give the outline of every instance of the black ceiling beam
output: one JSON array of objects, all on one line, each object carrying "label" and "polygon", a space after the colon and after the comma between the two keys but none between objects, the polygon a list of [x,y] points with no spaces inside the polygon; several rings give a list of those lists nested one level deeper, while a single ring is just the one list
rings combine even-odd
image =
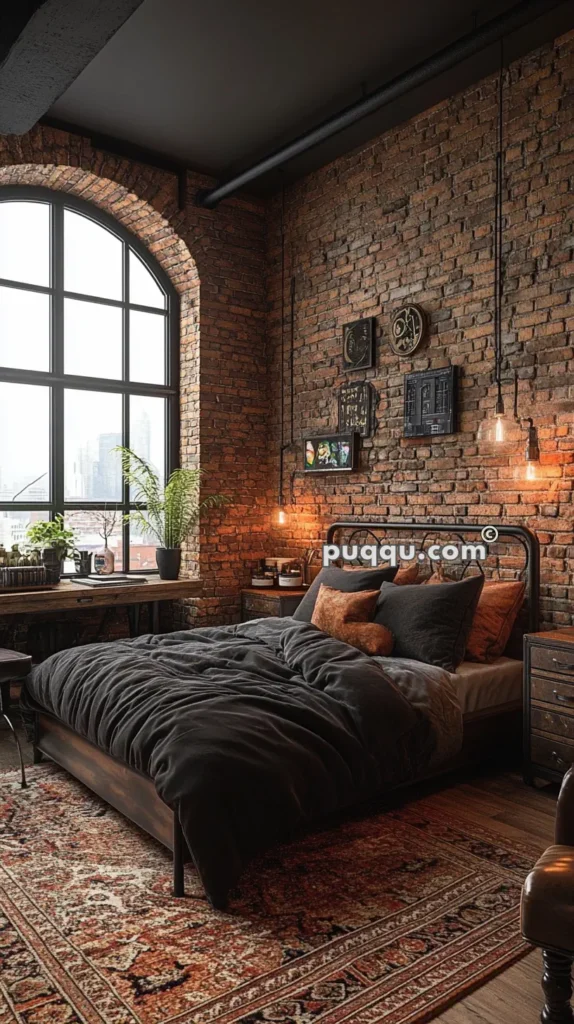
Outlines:
[{"label": "black ceiling beam", "polygon": [[23,134],[31,129],[140,5],[143,0],[44,0],[38,3],[31,0],[5,0],[0,19],[1,42],[0,47],[0,134]]},{"label": "black ceiling beam", "polygon": [[516,30],[535,18],[562,4],[565,0],[523,0],[510,9],[444,48],[336,115],[324,121],[315,128],[278,149],[249,168],[211,189],[198,192],[196,202],[203,207],[214,208],[222,200],[232,195],[261,176],[314,147],[415,88],[420,86]]}]

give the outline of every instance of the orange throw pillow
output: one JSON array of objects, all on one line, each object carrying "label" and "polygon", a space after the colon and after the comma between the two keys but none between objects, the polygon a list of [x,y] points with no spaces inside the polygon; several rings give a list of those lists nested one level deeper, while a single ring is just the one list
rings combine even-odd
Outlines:
[{"label": "orange throw pillow", "polygon": [[423,583],[432,585],[457,581],[453,578],[445,574],[443,567],[439,565],[433,571],[432,575],[423,581]]},{"label": "orange throw pillow", "polygon": [[374,612],[380,590],[346,593],[321,584],[317,597],[311,621],[322,631],[371,655],[387,656],[391,653],[393,646],[393,636],[387,628],[376,623],[369,621]]},{"label": "orange throw pillow", "polygon": [[396,585],[411,585],[421,582],[419,576],[419,565],[416,563],[408,563],[403,566],[400,566],[394,578],[393,583]]},{"label": "orange throw pillow", "polygon": [[480,662],[489,662],[503,655],[524,599],[525,583],[520,581],[502,581],[492,580],[485,582],[476,610],[467,644],[465,659]]}]

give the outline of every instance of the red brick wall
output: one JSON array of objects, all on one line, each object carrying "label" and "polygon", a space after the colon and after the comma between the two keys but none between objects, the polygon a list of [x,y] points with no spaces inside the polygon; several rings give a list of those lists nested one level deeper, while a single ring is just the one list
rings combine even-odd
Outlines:
[{"label": "red brick wall", "polygon": [[[269,335],[275,436],[279,442],[282,294],[285,343],[286,413],[285,443],[290,442],[289,343],[289,282],[295,277],[295,298],[293,423],[295,443],[285,455],[285,500],[292,496],[288,526],[275,532],[271,547],[293,555],[320,535],[329,521],[357,516],[526,523],[538,532],[542,545],[543,620],[572,623],[574,558],[572,485],[574,478],[573,222],[574,124],[574,32],[512,65],[506,94],[505,221],[504,373],[518,371],[520,415],[532,415],[540,431],[541,467],[538,482],[526,482],[523,471],[525,437],[498,456],[477,444],[477,428],[493,405],[493,218],[496,81],[491,77],[287,188],[284,198],[285,278],[282,287],[281,197],[272,201],[269,219]],[[336,388],[348,377],[371,380],[379,395],[376,433],[363,444],[360,470],[349,477],[302,477],[302,436],[337,428]],[[459,433],[435,441],[402,438],[404,372],[446,365],[450,360],[462,368]],[[373,370],[348,376],[341,373],[341,325],[360,316],[377,317],[377,364]],[[430,338],[411,360],[398,359],[388,346],[391,314],[408,298],[424,306],[430,317]],[[512,405],[512,388],[506,385],[507,404]]]},{"label": "red brick wall", "polygon": [[178,211],[176,178],[168,173],[92,150],[86,139],[45,128],[37,128],[24,137],[0,137],[0,187],[5,184],[34,184],[77,194],[112,214],[144,242],[170,277],[181,298],[181,452],[183,465],[202,465],[204,493],[224,491],[234,502],[224,515],[216,515],[203,526],[199,544],[190,545],[185,566],[190,573],[199,572],[204,582],[204,595],[184,608],[183,620],[233,621],[238,618],[240,585],[245,583],[245,559],[263,554],[269,511],[269,453],[267,441],[268,398],[265,353],[265,221],[263,204],[243,197],[228,202],[212,213],[194,204],[195,191],[212,183],[202,176],[189,174],[187,183],[188,199],[185,211]]}]

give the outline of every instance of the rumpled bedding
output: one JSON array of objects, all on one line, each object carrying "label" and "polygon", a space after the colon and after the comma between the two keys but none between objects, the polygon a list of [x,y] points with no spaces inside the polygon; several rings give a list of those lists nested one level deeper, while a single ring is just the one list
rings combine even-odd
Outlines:
[{"label": "rumpled bedding", "polygon": [[69,649],[55,654],[38,666],[27,681],[22,703],[29,709],[43,708],[102,750],[152,779],[160,796],[178,814],[187,844],[211,904],[222,909],[246,862],[254,853],[328,815],[370,799],[424,773],[435,762],[459,749],[462,737],[462,722],[448,673],[416,662],[371,657],[325,634],[311,624],[272,618],[231,626],[191,630]]}]

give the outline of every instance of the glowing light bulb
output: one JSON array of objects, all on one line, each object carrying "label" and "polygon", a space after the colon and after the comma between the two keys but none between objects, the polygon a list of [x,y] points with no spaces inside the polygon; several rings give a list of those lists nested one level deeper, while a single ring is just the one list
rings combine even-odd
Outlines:
[{"label": "glowing light bulb", "polygon": [[285,525],[287,519],[285,511],[283,509],[279,509],[278,513],[277,518],[278,525]]},{"label": "glowing light bulb", "polygon": [[495,431],[495,443],[502,443],[504,440],[504,423],[503,418],[499,416],[496,420]]},{"label": "glowing light bulb", "polygon": [[536,480],[536,467],[534,462],[528,462],[526,470],[526,480]]}]

